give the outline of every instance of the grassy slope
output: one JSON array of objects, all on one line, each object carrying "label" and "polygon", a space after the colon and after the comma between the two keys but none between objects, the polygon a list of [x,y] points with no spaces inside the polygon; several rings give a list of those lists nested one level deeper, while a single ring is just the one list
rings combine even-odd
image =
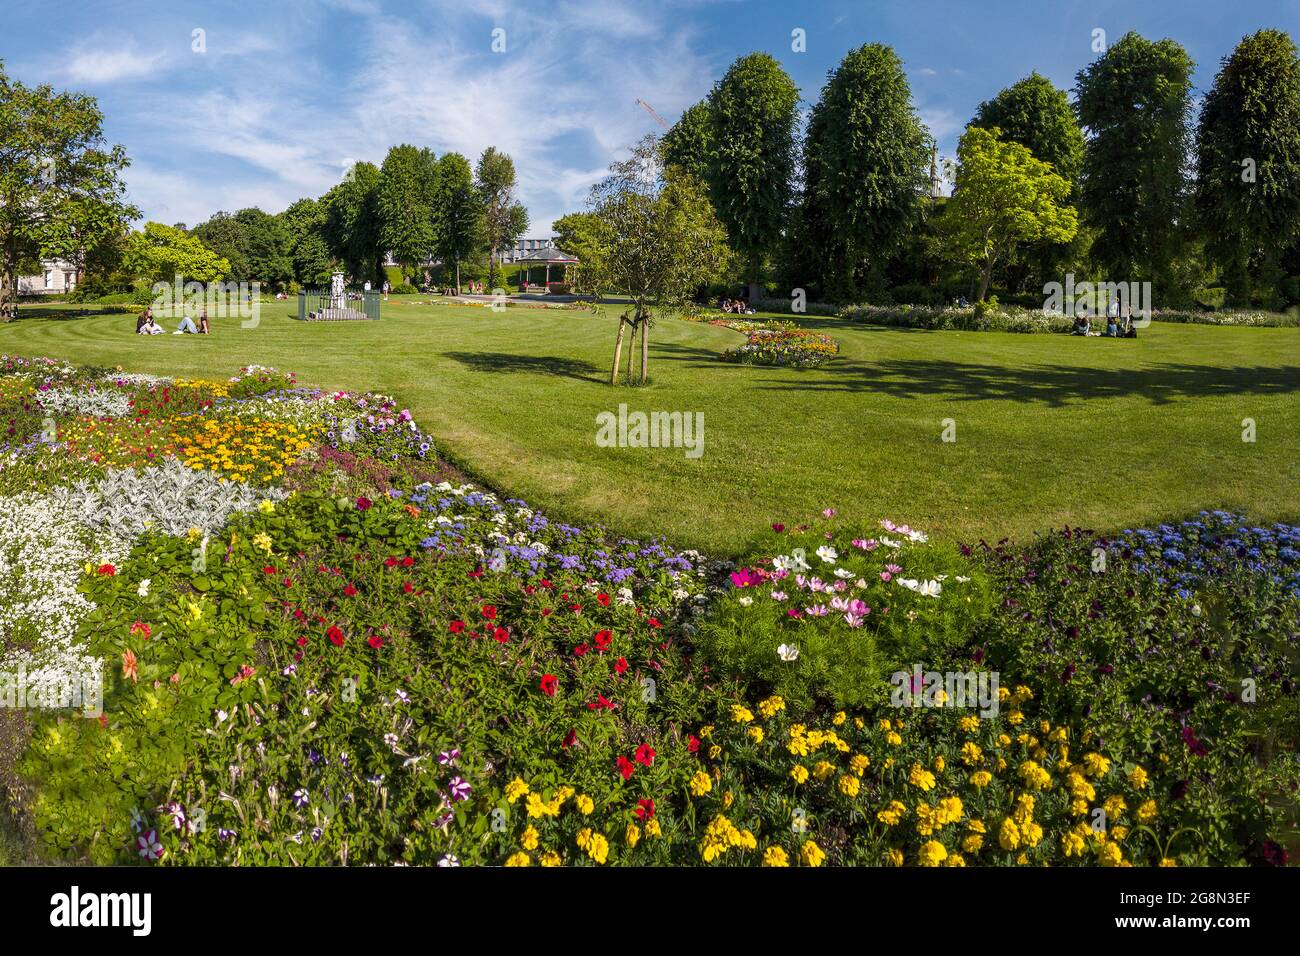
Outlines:
[{"label": "grassy slope", "polygon": [[[842,342],[842,356],[819,371],[751,368],[718,363],[715,355],[741,339],[731,331],[674,320],[660,321],[651,334],[651,388],[611,390],[606,384],[615,326],[612,314],[512,309],[503,312],[392,299],[380,323],[301,324],[290,319],[295,303],[267,303],[255,330],[219,320],[214,337],[135,337],[130,315],[51,319],[47,308],[0,327],[0,352],[40,354],[164,373],[222,377],[251,362],[295,370],[304,384],[384,391],[397,396],[455,460],[496,486],[568,520],[597,521],[633,535],[666,534],[674,543],[734,554],[771,521],[792,521],[829,505],[858,522],[888,516],[930,529],[945,539],[1018,536],[1066,522],[1107,530],[1217,506],[1247,509],[1261,518],[1296,518],[1300,473],[1300,330],[1157,325],[1134,341],[1028,335],[872,330],[809,316],[804,324],[831,332]],[[608,449],[595,446],[595,415],[623,402],[635,409],[705,413],[705,454],[694,461],[675,449]],[[1242,418],[1257,422],[1257,442],[1241,442]],[[941,442],[942,420],[956,420],[957,442]]]}]

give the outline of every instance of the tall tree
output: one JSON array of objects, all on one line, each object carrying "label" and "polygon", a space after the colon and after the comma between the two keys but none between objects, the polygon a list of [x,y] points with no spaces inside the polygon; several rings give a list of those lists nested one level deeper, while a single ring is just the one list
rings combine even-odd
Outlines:
[{"label": "tall tree", "polygon": [[120,233],[125,223],[140,214],[125,201],[125,187],[120,176],[129,163],[122,146],[107,146],[102,135],[102,115],[93,96],[56,91],[47,85],[30,88],[9,78],[0,62],[0,322],[15,315],[18,263],[56,257],[75,262],[79,273],[84,270],[85,256],[98,242]]},{"label": "tall tree", "polygon": [[799,90],[774,58],[765,53],[755,53],[739,58],[712,90],[708,98],[713,140],[709,179],[710,192],[718,217],[726,227],[732,247],[744,258],[751,298],[757,298],[765,260],[779,248],[793,194],[797,155],[795,138]]},{"label": "tall tree", "polygon": [[460,264],[485,248],[485,231],[482,201],[475,186],[469,161],[460,153],[449,153],[438,159],[439,181],[437,210],[440,225],[436,245],[436,250],[445,267],[450,267],[454,272],[456,292],[460,287]]},{"label": "tall tree", "polygon": [[431,256],[436,243],[438,223],[436,209],[438,190],[438,162],[432,150],[404,144],[391,148],[382,166],[377,201],[381,224],[381,237],[386,250],[407,274],[414,274]]},{"label": "tall tree", "polygon": [[[695,288],[717,277],[728,261],[725,229],[718,220],[701,184],[675,166],[663,167],[659,141],[648,135],[633,150],[630,159],[610,165],[610,176],[593,187],[590,198],[594,243],[601,248],[587,272],[597,294],[617,289],[632,299],[632,314],[620,316],[610,383],[616,385],[625,331],[631,327],[633,347],[638,330],[641,334],[640,384],[648,380],[648,332],[654,314],[670,314],[686,306]],[[632,382],[632,353],[628,358],[628,382]]]},{"label": "tall tree", "polygon": [[1251,273],[1275,276],[1280,255],[1300,229],[1300,60],[1290,36],[1277,30],[1263,30],[1244,38],[1225,60],[1202,106],[1196,144],[1197,173],[1196,200],[1202,234],[1206,237],[1208,254],[1223,271],[1229,300],[1236,304],[1250,304]]},{"label": "tall tree", "polygon": [[1017,243],[1043,241],[1062,243],[1072,239],[1077,228],[1077,213],[1068,203],[1070,184],[1021,144],[1002,141],[999,130],[968,127],[959,144],[957,176],[953,195],[945,210],[944,220],[953,251],[975,265],[979,272],[978,301],[985,299],[995,267],[1013,254]]},{"label": "tall tree", "polygon": [[664,164],[677,166],[702,183],[708,183],[714,140],[710,108],[707,101],[700,101],[684,111],[677,121],[663,137]]},{"label": "tall tree", "polygon": [[1184,246],[1189,183],[1191,59],[1181,45],[1169,39],[1152,42],[1131,31],[1076,76],[1076,99],[1080,121],[1088,132],[1080,193],[1083,215],[1095,232],[1090,255],[1110,281],[1172,281],[1174,265]]},{"label": "tall tree", "polygon": [[554,221],[555,243],[562,250],[579,259],[579,264],[572,269],[575,291],[585,294],[595,291],[592,277],[599,277],[603,268],[602,258],[604,251],[602,222],[594,213],[588,212],[569,213]]},{"label": "tall tree", "polygon": [[295,281],[301,284],[315,284],[327,281],[332,263],[329,248],[324,237],[327,215],[324,205],[316,199],[301,199],[289,206],[280,216],[286,234],[288,249]]},{"label": "tall tree", "polygon": [[206,247],[229,262],[229,276],[235,280],[248,280],[252,274],[246,249],[246,240],[241,223],[232,214],[219,210],[206,221],[195,226],[190,232]]},{"label": "tall tree", "polygon": [[195,236],[178,229],[158,223],[147,222],[141,231],[133,232],[127,237],[123,264],[131,274],[151,282],[173,283],[179,278],[187,282],[211,283],[222,279],[229,275],[230,263],[209,249]]},{"label": "tall tree", "polygon": [[484,236],[489,254],[489,286],[495,289],[497,281],[497,263],[500,252],[511,247],[528,229],[529,219],[525,207],[514,198],[517,183],[514,163],[508,155],[488,146],[478,161],[475,172],[475,184],[484,205]]},{"label": "tall tree", "polygon": [[845,298],[855,290],[858,274],[869,269],[881,273],[888,258],[919,221],[923,196],[928,180],[931,138],[916,114],[902,62],[889,46],[869,43],[849,53],[830,74],[810,117],[804,151],[805,184],[803,221],[821,236],[814,244],[823,251],[823,289]]},{"label": "tall tree", "polygon": [[322,200],[327,212],[324,234],[333,255],[343,262],[348,273],[356,279],[382,283],[385,250],[382,235],[382,221],[378,207],[378,191],[381,175],[379,168],[369,162],[359,162],[353,166],[342,183],[332,188]]},{"label": "tall tree", "polygon": [[1002,90],[995,97],[980,104],[970,124],[987,129],[1000,128],[1002,141],[1024,145],[1036,158],[1052,165],[1054,171],[1074,187],[1077,183],[1084,162],[1085,140],[1066,91],[1057,88],[1046,78],[1034,71],[1029,76]]}]

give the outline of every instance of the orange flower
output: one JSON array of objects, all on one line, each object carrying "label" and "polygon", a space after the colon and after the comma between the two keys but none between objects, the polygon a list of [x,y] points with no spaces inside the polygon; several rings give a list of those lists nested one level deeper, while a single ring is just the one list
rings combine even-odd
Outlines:
[{"label": "orange flower", "polygon": [[123,677],[128,677],[134,682],[138,682],[137,659],[132,650],[128,649],[123,654]]}]

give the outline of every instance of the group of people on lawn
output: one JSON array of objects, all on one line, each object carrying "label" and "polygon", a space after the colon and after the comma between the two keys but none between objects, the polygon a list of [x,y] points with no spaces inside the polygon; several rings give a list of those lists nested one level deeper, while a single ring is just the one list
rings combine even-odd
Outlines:
[{"label": "group of people on lawn", "polygon": [[[197,325],[193,319],[187,315],[183,316],[178,328],[171,334],[212,334],[206,309],[200,312]],[[164,334],[165,330],[155,321],[152,308],[146,308],[137,319],[136,328],[136,334],[145,335]]]},{"label": "group of people on lawn", "polygon": [[1093,332],[1091,322],[1086,313],[1076,314],[1070,335],[1135,338],[1137,334],[1130,305],[1125,307],[1122,319],[1118,302],[1112,301],[1107,311],[1105,332]]},{"label": "group of people on lawn", "polygon": [[756,310],[751,307],[745,298],[732,299],[724,297],[720,303],[721,310],[726,313],[739,314],[754,314]]}]

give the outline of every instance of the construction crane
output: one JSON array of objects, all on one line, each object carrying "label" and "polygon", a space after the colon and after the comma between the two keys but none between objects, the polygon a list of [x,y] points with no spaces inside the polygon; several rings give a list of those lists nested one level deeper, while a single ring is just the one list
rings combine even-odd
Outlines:
[{"label": "construction crane", "polygon": [[646,102],[638,98],[635,102],[652,116],[662,127],[666,129],[670,128],[669,124]]}]

